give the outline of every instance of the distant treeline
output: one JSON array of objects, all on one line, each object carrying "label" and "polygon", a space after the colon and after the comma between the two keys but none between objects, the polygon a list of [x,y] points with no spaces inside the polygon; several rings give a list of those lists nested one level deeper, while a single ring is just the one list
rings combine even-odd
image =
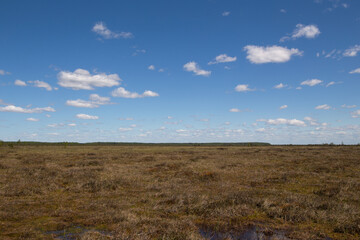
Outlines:
[{"label": "distant treeline", "polygon": [[76,146],[77,145],[107,145],[130,146],[270,146],[270,143],[260,142],[240,142],[224,143],[220,142],[206,143],[150,143],[128,142],[92,142],[88,143],[68,142],[42,142],[26,141],[22,141],[0,141],[0,145],[25,145],[29,146],[44,145]]}]

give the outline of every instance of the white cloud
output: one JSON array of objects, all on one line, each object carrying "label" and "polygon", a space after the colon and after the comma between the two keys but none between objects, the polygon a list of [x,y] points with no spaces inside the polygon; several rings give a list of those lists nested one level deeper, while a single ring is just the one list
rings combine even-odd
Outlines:
[{"label": "white cloud", "polygon": [[216,56],[214,61],[208,63],[209,65],[214,64],[222,63],[233,62],[237,60],[237,57],[236,56],[234,57],[227,56],[227,54],[221,54],[217,56]]},{"label": "white cloud", "polygon": [[235,91],[240,92],[254,91],[256,89],[251,89],[247,86],[250,86],[246,84],[240,84],[235,87]]},{"label": "white cloud", "polygon": [[151,65],[147,68],[150,70],[155,70],[155,66],[153,65]]},{"label": "white cloud", "polygon": [[311,87],[319,84],[323,82],[322,80],[316,79],[310,79],[312,80],[308,80],[301,82],[301,85],[304,85],[311,86]]},{"label": "white cloud", "polygon": [[354,69],[353,71],[349,72],[350,74],[359,73],[360,73],[360,68],[356,68],[358,69]]},{"label": "white cloud", "polygon": [[311,126],[315,126],[319,125],[319,124],[316,119],[314,119],[310,117],[305,117],[304,120],[308,122]]},{"label": "white cloud", "polygon": [[228,111],[230,112],[243,112],[239,109],[237,108],[233,108]]},{"label": "white cloud", "polygon": [[117,33],[110,30],[109,30],[103,22],[98,22],[93,26],[92,31],[96,33],[105,39],[124,38],[132,38],[133,36],[133,34],[129,32],[123,32]]},{"label": "white cloud", "polygon": [[228,11],[226,11],[222,13],[222,16],[229,16],[230,14],[230,12]]},{"label": "white cloud", "polygon": [[320,32],[319,28],[315,25],[309,25],[297,24],[295,29],[291,35],[291,37],[287,36],[284,37],[280,39],[281,42],[287,40],[291,38],[294,39],[302,37],[308,38],[308,39],[317,37],[321,32]]},{"label": "white cloud", "polygon": [[77,114],[76,117],[80,119],[95,120],[100,118],[98,116],[94,116],[85,114]]},{"label": "white cloud", "polygon": [[187,63],[183,66],[183,67],[185,71],[192,72],[196,73],[195,74],[195,75],[208,76],[211,74],[211,71],[208,71],[200,69],[200,68],[196,62],[192,61]]},{"label": "white cloud", "polygon": [[188,131],[189,130],[179,129],[175,131],[178,133],[184,133]]},{"label": "white cloud", "polygon": [[289,106],[287,105],[282,105],[282,107],[281,105],[279,109],[281,109],[279,110],[285,109]]},{"label": "white cloud", "polygon": [[351,113],[351,114],[353,118],[359,118],[360,116],[360,110],[357,110]]},{"label": "white cloud", "polygon": [[328,105],[326,104],[322,104],[324,105],[319,105],[315,107],[315,109],[322,110],[328,110],[332,108]]},{"label": "white cloud", "polygon": [[41,88],[45,88],[47,91],[51,91],[52,89],[52,88],[48,83],[41,81],[37,80],[35,81],[29,81],[29,83],[33,83],[35,87]]},{"label": "white cloud", "polygon": [[296,56],[300,56],[304,53],[298,49],[294,48],[289,49],[285,47],[275,46],[277,45],[265,47],[260,46],[248,45],[243,48],[247,51],[247,56],[246,58],[252,63],[258,64],[267,63],[281,63],[289,61],[293,55]]},{"label": "white cloud", "polygon": [[350,48],[345,50],[343,54],[343,56],[348,57],[353,57],[357,56],[358,52],[360,52],[360,45],[356,45]]},{"label": "white cloud", "polygon": [[4,70],[0,69],[0,75],[10,75],[10,72],[8,72]]},{"label": "white cloud", "polygon": [[141,94],[134,92],[127,91],[127,90],[121,87],[112,91],[112,93],[111,93],[113,97],[131,98],[136,98],[151,97],[155,97],[159,96],[159,94],[155,92],[149,90],[143,91],[145,92]]},{"label": "white cloud", "polygon": [[133,128],[119,128],[118,130],[121,132],[125,132],[133,130]]},{"label": "white cloud", "polygon": [[72,123],[68,124],[68,126],[75,127],[77,125],[75,123]]},{"label": "white cloud", "polygon": [[284,9],[280,9],[280,12],[282,13],[286,13],[288,12]]},{"label": "white cloud", "polygon": [[15,80],[14,84],[18,86],[27,86],[26,82],[19,80]]},{"label": "white cloud", "polygon": [[294,119],[290,119],[279,118],[275,119],[261,119],[256,121],[262,121],[272,125],[282,125],[299,126],[306,126],[305,122],[300,120]]},{"label": "white cloud", "polygon": [[274,88],[279,89],[286,87],[288,85],[286,85],[282,83],[279,84],[274,86]]},{"label": "white cloud", "polygon": [[51,107],[38,108],[34,108],[30,109],[31,108],[25,108],[19,107],[12,105],[7,105],[9,106],[1,107],[0,108],[0,112],[9,112],[26,113],[34,113],[51,112],[56,112],[54,111],[56,110]]},{"label": "white cloud", "polygon": [[166,71],[162,68],[161,68],[157,71],[159,72],[163,72]]},{"label": "white cloud", "polygon": [[259,128],[254,131],[258,132],[265,132],[267,130],[264,128]]},{"label": "white cloud", "polygon": [[82,69],[76,69],[74,72],[62,71],[57,76],[59,81],[58,84],[63,87],[70,88],[77,90],[81,89],[90,90],[94,89],[94,87],[111,87],[120,85],[119,81],[121,81],[120,77],[116,74],[108,74],[102,73],[91,75],[89,71]]},{"label": "white cloud", "polygon": [[356,105],[348,105],[344,104],[340,106],[343,108],[355,108],[358,106]]},{"label": "white cloud", "polygon": [[27,121],[38,122],[39,120],[40,119],[33,118],[28,118],[26,119]]},{"label": "white cloud", "polygon": [[96,108],[100,106],[98,105],[103,105],[110,104],[110,98],[106,97],[102,97],[97,94],[91,94],[89,98],[91,100],[89,101],[79,99],[75,100],[68,100],[66,101],[66,105],[77,107],[94,108]]},{"label": "white cloud", "polygon": [[343,82],[338,82],[332,81],[330,82],[325,86],[327,87],[337,84],[339,84]]}]

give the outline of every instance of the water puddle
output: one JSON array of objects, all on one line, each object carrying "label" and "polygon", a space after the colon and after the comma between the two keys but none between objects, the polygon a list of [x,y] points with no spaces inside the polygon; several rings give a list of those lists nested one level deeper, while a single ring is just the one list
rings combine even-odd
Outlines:
[{"label": "water puddle", "polygon": [[253,226],[242,232],[237,232],[233,231],[229,232],[222,232],[214,231],[208,228],[201,228],[199,229],[200,235],[206,239],[211,240],[222,240],[226,239],[237,240],[288,240],[290,239],[285,236],[285,232],[275,230],[273,231],[267,231],[259,227]]},{"label": "water puddle", "polygon": [[51,235],[54,239],[69,240],[74,240],[78,239],[83,235],[88,232],[95,232],[105,236],[111,236],[111,233],[104,231],[99,230],[89,229],[79,226],[74,226],[76,227],[67,228],[67,229],[52,231],[48,231],[44,233]]}]

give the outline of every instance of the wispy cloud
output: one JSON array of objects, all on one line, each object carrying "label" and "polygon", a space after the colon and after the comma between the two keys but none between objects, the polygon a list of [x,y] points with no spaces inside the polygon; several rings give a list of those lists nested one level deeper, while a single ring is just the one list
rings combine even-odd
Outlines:
[{"label": "wispy cloud", "polygon": [[358,69],[355,69],[349,72],[351,74],[355,74],[356,73],[360,74],[360,68],[356,68]]},{"label": "wispy cloud", "polygon": [[88,101],[79,99],[75,100],[68,100],[66,101],[66,105],[76,107],[92,108],[96,108],[100,106],[101,105],[111,104],[110,102],[110,98],[108,97],[102,97],[97,94],[91,94]]},{"label": "wispy cloud", "polygon": [[136,98],[153,97],[158,97],[159,95],[158,93],[148,90],[145,91],[141,94],[134,92],[127,91],[125,88],[121,87],[112,91],[111,95],[114,97],[131,98]]},{"label": "wispy cloud", "polygon": [[279,84],[274,86],[275,89],[281,89],[287,86],[286,84],[281,83]]},{"label": "wispy cloud", "polygon": [[306,126],[305,122],[301,120],[295,119],[289,119],[279,118],[275,119],[260,119],[256,121],[263,122],[273,125],[281,125],[298,126],[302,126],[302,127]]},{"label": "wispy cloud", "polygon": [[229,16],[230,14],[230,12],[228,11],[224,11],[222,14],[222,16]]},{"label": "wispy cloud", "polygon": [[312,87],[317,85],[323,82],[322,80],[316,79],[310,79],[312,80],[308,80],[301,82],[301,85],[306,85]]},{"label": "wispy cloud", "polygon": [[51,107],[37,108],[24,108],[13,105],[8,105],[4,107],[0,107],[0,112],[8,112],[25,113],[34,113],[51,112],[55,112],[55,109]]},{"label": "wispy cloud", "polygon": [[319,105],[315,107],[315,109],[320,110],[327,110],[331,109],[331,106],[330,106],[326,104],[322,104],[324,105]]},{"label": "wispy cloud", "polygon": [[291,35],[289,36],[282,37],[280,40],[282,42],[291,39],[295,39],[303,37],[310,39],[316,37],[321,33],[319,29],[316,25],[309,25],[297,24],[296,27]]},{"label": "wispy cloud", "polygon": [[91,120],[95,120],[100,119],[98,118],[100,117],[91,115],[83,114],[77,114],[76,117],[80,119]]},{"label": "wispy cloud", "polygon": [[26,82],[24,81],[19,80],[15,80],[14,84],[18,86],[27,86]]},{"label": "wispy cloud", "polygon": [[343,56],[348,57],[353,57],[357,56],[358,52],[360,52],[360,45],[356,45],[352,47],[349,47],[351,48],[345,50],[343,54]]},{"label": "wispy cloud", "polygon": [[121,33],[114,32],[107,28],[107,26],[102,22],[98,22],[93,26],[92,31],[101,36],[101,37],[105,39],[109,39],[128,38],[132,38],[133,36],[133,34],[129,32],[119,32]]},{"label": "wispy cloud", "polygon": [[215,60],[214,60],[208,63],[209,65],[214,64],[222,63],[233,62],[237,60],[237,59],[236,55],[235,57],[231,57],[226,54],[221,54],[217,56],[216,55]]},{"label": "wispy cloud", "polygon": [[288,108],[288,105],[282,105],[282,107],[281,105],[279,109],[282,110]]}]

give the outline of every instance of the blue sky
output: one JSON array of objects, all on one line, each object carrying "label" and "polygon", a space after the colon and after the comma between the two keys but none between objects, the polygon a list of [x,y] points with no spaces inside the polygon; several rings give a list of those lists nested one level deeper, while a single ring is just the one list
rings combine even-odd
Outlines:
[{"label": "blue sky", "polygon": [[0,4],[0,139],[7,140],[92,142],[97,141],[146,142],[229,142],[262,141],[273,143],[360,143],[360,2],[355,0],[261,1],[222,1],[218,0],[180,1],[89,1],[15,1],[5,0]]}]

